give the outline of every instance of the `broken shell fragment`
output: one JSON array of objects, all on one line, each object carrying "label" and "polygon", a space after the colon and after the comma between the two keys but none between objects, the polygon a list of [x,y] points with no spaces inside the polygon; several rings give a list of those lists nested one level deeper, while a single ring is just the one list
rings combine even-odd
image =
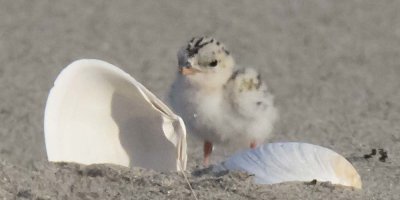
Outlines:
[{"label": "broken shell fragment", "polygon": [[232,156],[227,160],[216,167],[215,170],[237,170],[246,172],[255,176],[254,181],[260,184],[271,184],[294,181],[312,181],[314,180],[358,188],[362,187],[360,176],[355,169],[344,157],[329,149],[320,146],[304,143],[289,142],[285,143],[272,143],[262,145],[255,149],[240,152]]},{"label": "broken shell fragment", "polygon": [[111,64],[98,60],[86,59],[73,62],[63,70],[57,78],[47,100],[44,123],[46,148],[49,161],[61,162],[75,162],[85,164],[110,163],[130,167],[134,166],[164,171],[181,170],[186,169],[186,130],[182,119],[171,111],[164,103],[131,76]]}]

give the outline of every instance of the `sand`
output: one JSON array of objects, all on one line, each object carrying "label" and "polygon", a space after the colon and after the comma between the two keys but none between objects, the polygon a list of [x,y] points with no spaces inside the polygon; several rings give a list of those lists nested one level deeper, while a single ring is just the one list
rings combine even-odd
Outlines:
[{"label": "sand", "polygon": [[[274,131],[274,135],[269,141],[296,141],[307,142],[331,148],[349,159],[360,173],[363,181],[363,191],[333,186],[328,183],[288,183],[266,186],[253,185],[246,174],[231,173],[217,178],[210,175],[194,176],[190,173],[198,168],[201,158],[201,148],[198,141],[190,140],[188,177],[199,199],[400,199],[400,132],[400,17],[398,1],[254,1],[232,2],[227,0],[217,1],[190,2],[182,0],[152,2],[148,1],[77,1],[23,0],[4,1],[0,2],[0,122],[0,197],[7,199],[21,198],[30,199],[194,199],[181,173],[162,173],[141,169],[130,170],[115,166],[96,165],[87,167],[74,164],[54,164],[46,162],[43,132],[43,113],[48,92],[61,69],[71,62],[81,58],[98,58],[114,64],[131,74],[163,99],[176,73],[176,50],[193,36],[211,35],[224,42],[235,57],[239,65],[257,68],[275,95],[276,104],[280,111],[281,118]],[[379,154],[370,158],[363,158],[373,149],[382,149],[389,156],[384,161]]]}]

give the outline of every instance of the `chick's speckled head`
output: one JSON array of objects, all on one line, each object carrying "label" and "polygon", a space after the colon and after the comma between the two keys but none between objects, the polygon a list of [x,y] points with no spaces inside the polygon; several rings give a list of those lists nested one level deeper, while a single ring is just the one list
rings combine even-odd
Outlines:
[{"label": "chick's speckled head", "polygon": [[194,81],[206,78],[211,81],[211,85],[213,83],[218,84],[229,78],[232,73],[234,65],[234,60],[230,53],[222,43],[211,37],[194,37],[189,41],[187,45],[182,48],[178,53],[178,57],[179,69],[180,73],[185,76],[189,79]]}]

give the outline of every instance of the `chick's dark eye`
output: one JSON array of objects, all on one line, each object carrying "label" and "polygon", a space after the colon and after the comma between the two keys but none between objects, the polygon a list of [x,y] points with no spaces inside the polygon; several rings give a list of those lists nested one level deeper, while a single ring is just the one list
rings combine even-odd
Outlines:
[{"label": "chick's dark eye", "polygon": [[216,60],[212,61],[209,65],[209,66],[214,67],[219,63],[217,62],[219,61]]}]

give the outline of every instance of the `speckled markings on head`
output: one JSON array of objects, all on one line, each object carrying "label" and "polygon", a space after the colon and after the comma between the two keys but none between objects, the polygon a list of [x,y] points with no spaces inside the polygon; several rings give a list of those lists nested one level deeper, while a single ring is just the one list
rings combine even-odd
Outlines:
[{"label": "speckled markings on head", "polygon": [[[188,55],[189,57],[193,57],[194,55],[198,53],[199,49],[200,49],[207,45],[207,44],[214,43],[215,39],[210,37],[206,37],[204,36],[202,37],[195,38],[197,37],[195,37],[190,40],[188,45],[186,49],[188,51]],[[219,42],[216,43],[219,44]]]}]

